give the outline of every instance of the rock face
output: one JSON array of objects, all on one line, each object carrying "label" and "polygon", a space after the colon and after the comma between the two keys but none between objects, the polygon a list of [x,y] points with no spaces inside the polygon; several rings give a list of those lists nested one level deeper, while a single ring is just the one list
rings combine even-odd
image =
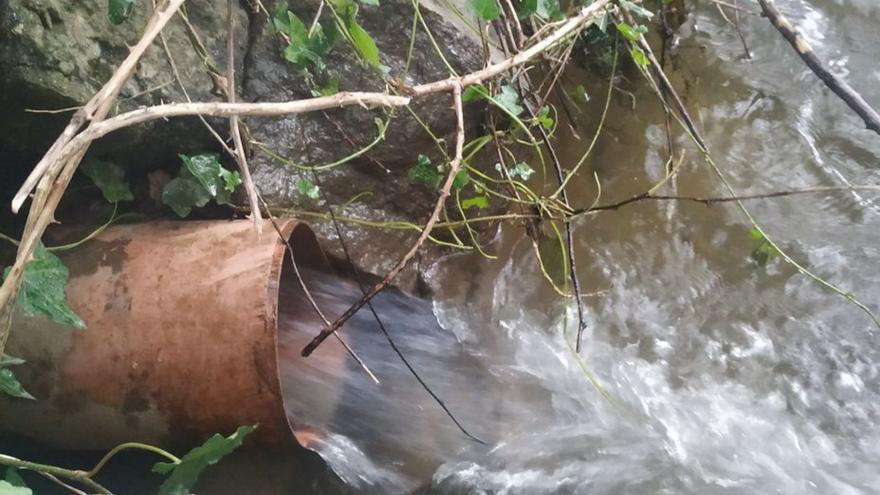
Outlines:
[{"label": "rock face", "polygon": [[[436,165],[443,162],[440,146],[452,153],[455,122],[449,94],[420,98],[412,108],[421,123],[405,109],[396,109],[382,141],[346,164],[322,170],[318,181],[324,196],[318,200],[306,197],[296,189],[299,178],[315,179],[311,173],[274,159],[260,148],[264,146],[290,162],[303,165],[327,165],[355,153],[379,136],[376,120],[389,118],[385,109],[352,108],[273,119],[247,119],[246,126],[255,145],[250,147],[250,162],[258,188],[271,206],[316,210],[325,208],[324,199],[337,206],[363,193],[343,214],[379,220],[402,220],[423,223],[438,192],[407,180],[407,172],[420,152],[431,156]],[[106,0],[0,0],[0,105],[8,111],[0,119],[0,148],[39,155],[69,120],[70,114],[26,113],[26,108],[51,109],[82,105],[103,85],[137,40],[151,12],[149,1],[139,0],[129,21],[116,27],[108,21]],[[459,74],[480,68],[483,58],[481,43],[472,22],[451,11],[422,2],[420,10],[425,24],[418,24],[408,63],[415,8],[410,0],[381,0],[381,6],[360,5],[357,20],[375,41],[390,78],[409,86],[449,76],[448,64]],[[181,83],[193,101],[219,101],[206,65],[225,73],[226,0],[187,0],[185,13],[200,41],[195,43],[181,16],[176,16],[164,30],[165,46],[159,39],[148,51],[122,93],[117,112],[157,103],[187,101]],[[282,57],[286,45],[262,11],[243,1],[236,15],[236,70],[240,99],[250,101],[281,101],[310,97],[311,91],[304,76]],[[127,129],[110,136],[93,146],[93,154],[141,169],[174,165],[176,153],[218,148],[198,119],[175,119]],[[376,272],[386,268],[406,247],[414,231],[393,231],[384,235],[349,225],[345,227],[357,261]],[[365,66],[346,42],[340,39],[326,61],[328,77],[338,78],[340,90],[385,91],[385,84],[375,69]],[[318,0],[293,1],[287,6],[308,24],[318,9]],[[481,121],[482,107],[465,110],[472,127]],[[320,236],[335,240],[335,233],[329,225],[315,225]],[[212,122],[224,137],[228,124],[220,120]],[[209,63],[192,47],[203,44]],[[274,12],[273,2],[265,1],[266,8]],[[441,141],[439,146],[422,125]],[[323,18],[331,19],[326,8]]]}]

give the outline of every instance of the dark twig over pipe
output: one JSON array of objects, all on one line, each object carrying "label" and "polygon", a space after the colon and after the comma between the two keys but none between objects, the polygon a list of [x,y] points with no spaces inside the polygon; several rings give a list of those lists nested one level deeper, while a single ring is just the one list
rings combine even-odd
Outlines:
[{"label": "dark twig over pipe", "polygon": [[836,94],[854,111],[863,119],[868,129],[880,134],[880,114],[865,101],[863,97],[844,81],[826,69],[806,40],[797,30],[777,9],[772,0],[758,0],[762,8],[764,16],[768,18],[773,25],[795,49],[800,57],[813,72],[822,80],[824,84]]}]

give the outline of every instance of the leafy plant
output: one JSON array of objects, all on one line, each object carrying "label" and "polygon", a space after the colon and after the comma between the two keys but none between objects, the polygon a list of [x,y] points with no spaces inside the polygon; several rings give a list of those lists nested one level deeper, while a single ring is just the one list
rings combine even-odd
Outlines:
[{"label": "leafy plant", "polygon": [[162,193],[162,202],[171,208],[179,217],[185,217],[189,215],[194,207],[204,207],[212,198],[219,204],[227,204],[237,186],[241,184],[241,177],[237,171],[228,171],[221,166],[218,153],[204,153],[191,156],[180,154],[182,165],[177,177],[166,184]]},{"label": "leafy plant", "polygon": [[629,41],[634,42],[638,41],[642,35],[646,34],[648,31],[647,27],[640,25],[632,26],[626,23],[618,23],[617,26],[618,31]]},{"label": "leafy plant", "polygon": [[468,0],[467,5],[468,9],[484,21],[492,21],[498,18],[501,14],[501,10],[496,0]]},{"label": "leafy plant", "polygon": [[118,25],[126,21],[130,16],[133,11],[135,4],[135,0],[108,0],[108,17],[111,23],[115,25]]},{"label": "leafy plant", "polygon": [[153,467],[153,472],[169,475],[160,487],[158,495],[187,495],[195,484],[202,471],[209,466],[215,464],[222,458],[240,447],[245,437],[254,430],[257,426],[241,426],[231,435],[227,437],[217,434],[213,436],[200,446],[191,450],[177,462],[172,463],[162,462],[156,463]]},{"label": "leafy plant", "polygon": [[0,480],[0,495],[32,495],[32,490],[26,487],[16,486],[9,482],[4,480]]},{"label": "leafy plant", "polygon": [[345,34],[360,57],[370,66],[383,72],[387,72],[387,68],[382,65],[380,61],[380,52],[374,40],[369,34],[357,21],[358,4],[353,0],[329,0],[329,3],[337,17],[337,25]]},{"label": "leafy plant", "polygon": [[292,12],[287,10],[286,3],[278,3],[278,7],[273,18],[273,24],[277,31],[287,34],[290,40],[288,45],[283,52],[284,58],[298,70],[310,74],[314,72],[321,75],[326,69],[324,59],[332,50],[338,38],[338,33],[334,23],[323,24],[318,23],[310,34],[308,27]]},{"label": "leafy plant", "polygon": [[130,201],[134,199],[133,195],[128,184],[125,180],[125,172],[120,166],[113,163],[96,160],[91,160],[82,164],[81,169],[97,186],[106,200],[111,203],[115,203],[121,201]]},{"label": "leafy plant", "polygon": [[751,257],[759,266],[765,266],[771,261],[782,255],[769,241],[759,229],[752,228],[749,233],[754,245],[751,253]]},{"label": "leafy plant", "polygon": [[[535,171],[529,165],[524,162],[519,162],[512,167],[508,167],[507,174],[511,179],[516,179],[518,178],[524,181],[528,180]],[[494,169],[503,174],[503,169],[501,164],[496,164]]]},{"label": "leafy plant", "polygon": [[432,165],[430,158],[426,155],[420,154],[417,158],[416,164],[408,171],[408,176],[411,181],[415,183],[426,185],[430,187],[437,187],[441,179],[440,175],[436,167]]},{"label": "leafy plant", "polygon": [[488,207],[488,198],[484,195],[468,198],[461,201],[461,207],[466,210],[470,208],[475,207],[479,209],[484,209]]},{"label": "leafy plant", "polygon": [[305,178],[299,178],[297,182],[297,189],[299,193],[309,198],[314,199],[318,199],[320,192],[320,188],[309,180]]},{"label": "leafy plant", "polygon": [[[17,305],[26,316],[45,316],[56,322],[78,328],[85,328],[85,323],[68,305],[65,288],[69,275],[69,271],[59,258],[46,249],[47,248],[40,243],[34,251],[34,258],[25,267],[17,301]],[[8,276],[10,268],[6,268],[3,275],[4,281]]]}]

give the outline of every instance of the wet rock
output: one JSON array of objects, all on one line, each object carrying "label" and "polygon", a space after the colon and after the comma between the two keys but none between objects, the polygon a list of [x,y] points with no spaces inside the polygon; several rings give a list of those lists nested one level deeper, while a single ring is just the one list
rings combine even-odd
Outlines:
[{"label": "wet rock", "polygon": [[[32,113],[24,110],[68,108],[84,104],[103,86],[140,37],[151,12],[149,1],[138,2],[130,19],[121,25],[113,25],[108,21],[106,0],[0,0],[0,104],[7,113],[0,120],[0,146],[27,152],[44,150],[70,118],[71,112],[59,114]],[[104,153],[116,153],[130,161],[141,162],[161,156],[170,156],[182,150],[213,145],[210,138],[197,119],[173,119],[130,128],[112,135],[98,144],[97,151]],[[116,111],[125,111],[144,105],[185,101],[161,41],[157,40],[141,60],[135,73],[122,90]],[[177,15],[164,30],[164,36],[181,80],[193,100],[209,101],[218,100],[211,92],[212,82],[200,57],[193,48],[181,18]],[[225,66],[225,37],[216,35],[226,31],[226,2],[222,0],[191,0],[186,2],[189,19],[197,31],[208,54],[223,71]],[[248,19],[245,10],[237,10],[237,60],[243,65],[247,36]]]}]

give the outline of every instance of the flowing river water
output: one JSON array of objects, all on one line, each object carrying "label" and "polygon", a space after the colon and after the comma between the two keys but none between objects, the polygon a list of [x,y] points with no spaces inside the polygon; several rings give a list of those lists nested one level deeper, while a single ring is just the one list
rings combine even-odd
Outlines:
[{"label": "flowing river water", "polygon": [[[364,309],[343,333],[383,381],[377,387],[339,352],[318,350],[310,372],[288,378],[288,385],[315,392],[291,400],[292,415],[315,430],[302,436],[355,492],[667,494],[880,494],[880,348],[877,329],[865,313],[776,258],[763,266],[753,261],[750,226],[736,206],[645,201],[576,221],[575,248],[589,324],[579,359],[568,346],[574,331],[575,307],[557,296],[542,276],[521,226],[504,225],[486,249],[496,260],[470,253],[450,255],[429,271],[441,289],[430,304],[394,292],[381,295],[375,306],[413,365],[482,445],[462,435],[399,362]],[[880,140],[815,78],[766,19],[744,12],[739,19],[753,58],[746,58],[739,38],[710,2],[698,2],[678,34],[669,71],[719,165],[739,194],[817,185],[877,184]],[[842,193],[779,198],[746,203],[758,222],[794,258],[879,311],[880,210],[874,193]],[[643,82],[620,85],[635,93],[614,92],[606,128],[587,164],[602,184],[602,203],[642,193],[663,178],[667,146],[662,108]],[[874,0],[779,0],[779,7],[812,43],[818,55],[876,106],[880,106],[880,5]],[[664,193],[719,197],[728,194],[710,168],[680,137],[676,144],[689,150],[677,176]],[[574,163],[586,146],[602,108],[607,80],[583,79],[594,100],[580,116],[581,141],[563,137],[560,147],[564,165]],[[358,295],[356,285],[311,274],[307,277],[318,300],[333,317]],[[570,188],[574,206],[590,206],[597,192],[591,172]],[[289,322],[283,338],[284,353],[292,363],[305,335]],[[318,387],[321,375],[339,379],[334,389]],[[758,12],[754,2],[739,2],[747,12]]]}]

